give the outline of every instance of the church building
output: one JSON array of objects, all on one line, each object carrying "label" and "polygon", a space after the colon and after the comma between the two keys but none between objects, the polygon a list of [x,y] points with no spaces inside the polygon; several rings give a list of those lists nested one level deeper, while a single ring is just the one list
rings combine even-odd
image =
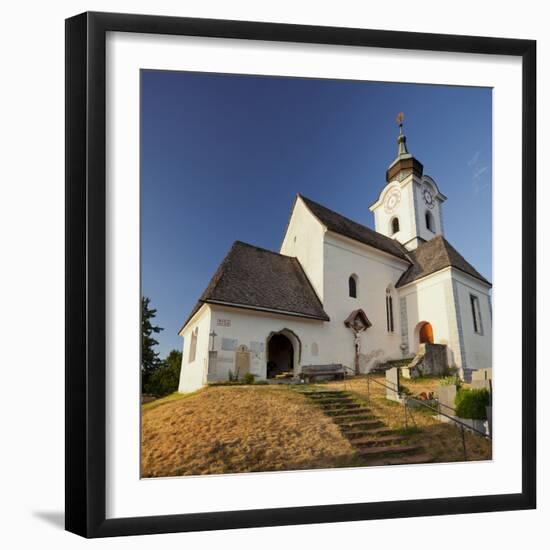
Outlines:
[{"label": "church building", "polygon": [[491,367],[492,338],[491,285],[445,238],[442,206],[446,198],[434,180],[423,172],[423,165],[408,152],[401,120],[397,156],[387,169],[385,185],[370,210],[374,213],[375,231],[299,194],[296,196],[279,253],[241,242],[234,243],[180,330],[184,345],[179,392],[191,392],[211,382],[251,373],[259,381],[285,374],[299,378],[304,367],[339,365],[350,374],[364,373],[390,360],[413,358],[425,343],[445,345],[448,365],[457,368],[462,377],[468,376],[472,370]]}]

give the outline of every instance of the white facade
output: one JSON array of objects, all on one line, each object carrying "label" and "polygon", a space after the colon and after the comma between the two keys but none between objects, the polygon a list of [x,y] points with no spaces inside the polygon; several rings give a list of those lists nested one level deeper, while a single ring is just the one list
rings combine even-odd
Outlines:
[{"label": "white facade", "polygon": [[[180,378],[179,391],[185,392],[194,391],[202,387],[207,383],[208,361],[208,343],[211,326],[211,308],[205,304],[193,317],[190,323],[179,333],[184,339],[184,346],[182,358],[182,368],[180,374]],[[195,331],[197,338],[194,358],[190,356],[191,351],[192,335]]]},{"label": "white facade", "polygon": [[[298,259],[329,320],[308,319],[288,311],[284,313],[259,307],[243,307],[237,304],[204,303],[179,333],[184,339],[183,359],[179,390],[183,393],[193,391],[212,381],[225,381],[236,374],[252,373],[257,380],[267,379],[282,362],[284,370],[298,376],[303,366],[312,365],[341,364],[353,371],[366,372],[378,364],[389,360],[415,356],[426,324],[429,324],[434,343],[447,345],[449,364],[462,370],[491,367],[492,326],[489,282],[450,265],[403,284],[399,278],[412,267],[409,252],[426,245],[437,235],[443,235],[442,203],[446,199],[430,177],[417,173],[402,174],[388,183],[371,209],[374,213],[376,231],[396,240],[405,247],[403,253],[395,255],[332,230],[308,206],[308,201],[298,195],[281,245],[280,254]],[[352,312],[363,311],[371,324],[356,336],[345,322]],[[394,218],[399,219],[399,228],[392,223]]]},{"label": "white facade", "polygon": [[323,302],[325,291],[324,278],[325,274],[324,265],[324,236],[326,229],[309,211],[303,200],[298,199],[295,203],[281,247],[280,253],[289,256],[298,258],[303,268],[319,298]]}]

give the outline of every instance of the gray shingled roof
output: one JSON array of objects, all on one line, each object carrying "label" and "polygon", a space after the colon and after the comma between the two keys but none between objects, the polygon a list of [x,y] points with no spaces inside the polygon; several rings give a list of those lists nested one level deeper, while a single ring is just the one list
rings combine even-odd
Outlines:
[{"label": "gray shingled roof", "polygon": [[397,241],[356,222],[337,213],[299,194],[302,199],[308,208],[317,219],[329,230],[383,251],[405,260],[407,260],[406,249]]},{"label": "gray shingled roof", "polygon": [[490,282],[486,279],[450,245],[442,235],[438,235],[428,241],[419,245],[415,250],[408,252],[408,256],[412,264],[404,274],[400,278],[395,287],[400,287],[423,277],[429,275],[447,267],[453,267],[462,271],[490,285]]},{"label": "gray shingled roof", "polygon": [[203,303],[219,303],[253,309],[266,309],[297,316],[326,321],[330,320],[297,258],[286,256],[236,240],[227,254],[183,326],[187,324]]}]

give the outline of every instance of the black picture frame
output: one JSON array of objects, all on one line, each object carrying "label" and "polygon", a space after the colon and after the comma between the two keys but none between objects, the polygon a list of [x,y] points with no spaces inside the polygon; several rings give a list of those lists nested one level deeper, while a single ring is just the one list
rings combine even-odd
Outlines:
[{"label": "black picture frame", "polygon": [[[84,13],[66,20],[66,420],[66,529],[83,537],[98,537],[348,521],[528,509],[536,507],[536,369],[536,208],[536,41],[526,40],[281,24],[108,13]],[[522,61],[522,239],[522,338],[522,492],[514,494],[268,509],[106,519],[106,466],[106,370],[106,232],[105,145],[106,35],[107,31],[195,36],[404,49],[504,55],[520,57]]]}]

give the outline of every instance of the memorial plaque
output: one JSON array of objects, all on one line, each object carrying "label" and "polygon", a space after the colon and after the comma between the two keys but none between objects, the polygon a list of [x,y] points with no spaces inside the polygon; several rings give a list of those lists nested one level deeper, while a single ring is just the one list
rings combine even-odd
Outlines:
[{"label": "memorial plaque", "polygon": [[439,386],[437,393],[440,406],[440,411],[445,414],[452,416],[454,416],[455,412],[455,400],[457,392],[457,385],[446,385],[444,386]]},{"label": "memorial plaque", "polygon": [[237,349],[238,345],[238,339],[224,338],[222,338],[222,340],[221,349],[227,351],[234,351]]},{"label": "memorial plaque", "polygon": [[261,342],[252,341],[251,343],[250,341],[250,351],[256,354],[263,353],[264,351],[264,344],[265,343]]},{"label": "memorial plaque", "polygon": [[399,368],[395,367],[387,370],[386,373],[386,398],[390,400],[396,401],[400,401],[399,394]]},{"label": "memorial plaque", "polygon": [[245,346],[239,346],[239,349],[235,353],[235,373],[238,378],[242,378],[245,374],[250,372],[250,353]]}]

